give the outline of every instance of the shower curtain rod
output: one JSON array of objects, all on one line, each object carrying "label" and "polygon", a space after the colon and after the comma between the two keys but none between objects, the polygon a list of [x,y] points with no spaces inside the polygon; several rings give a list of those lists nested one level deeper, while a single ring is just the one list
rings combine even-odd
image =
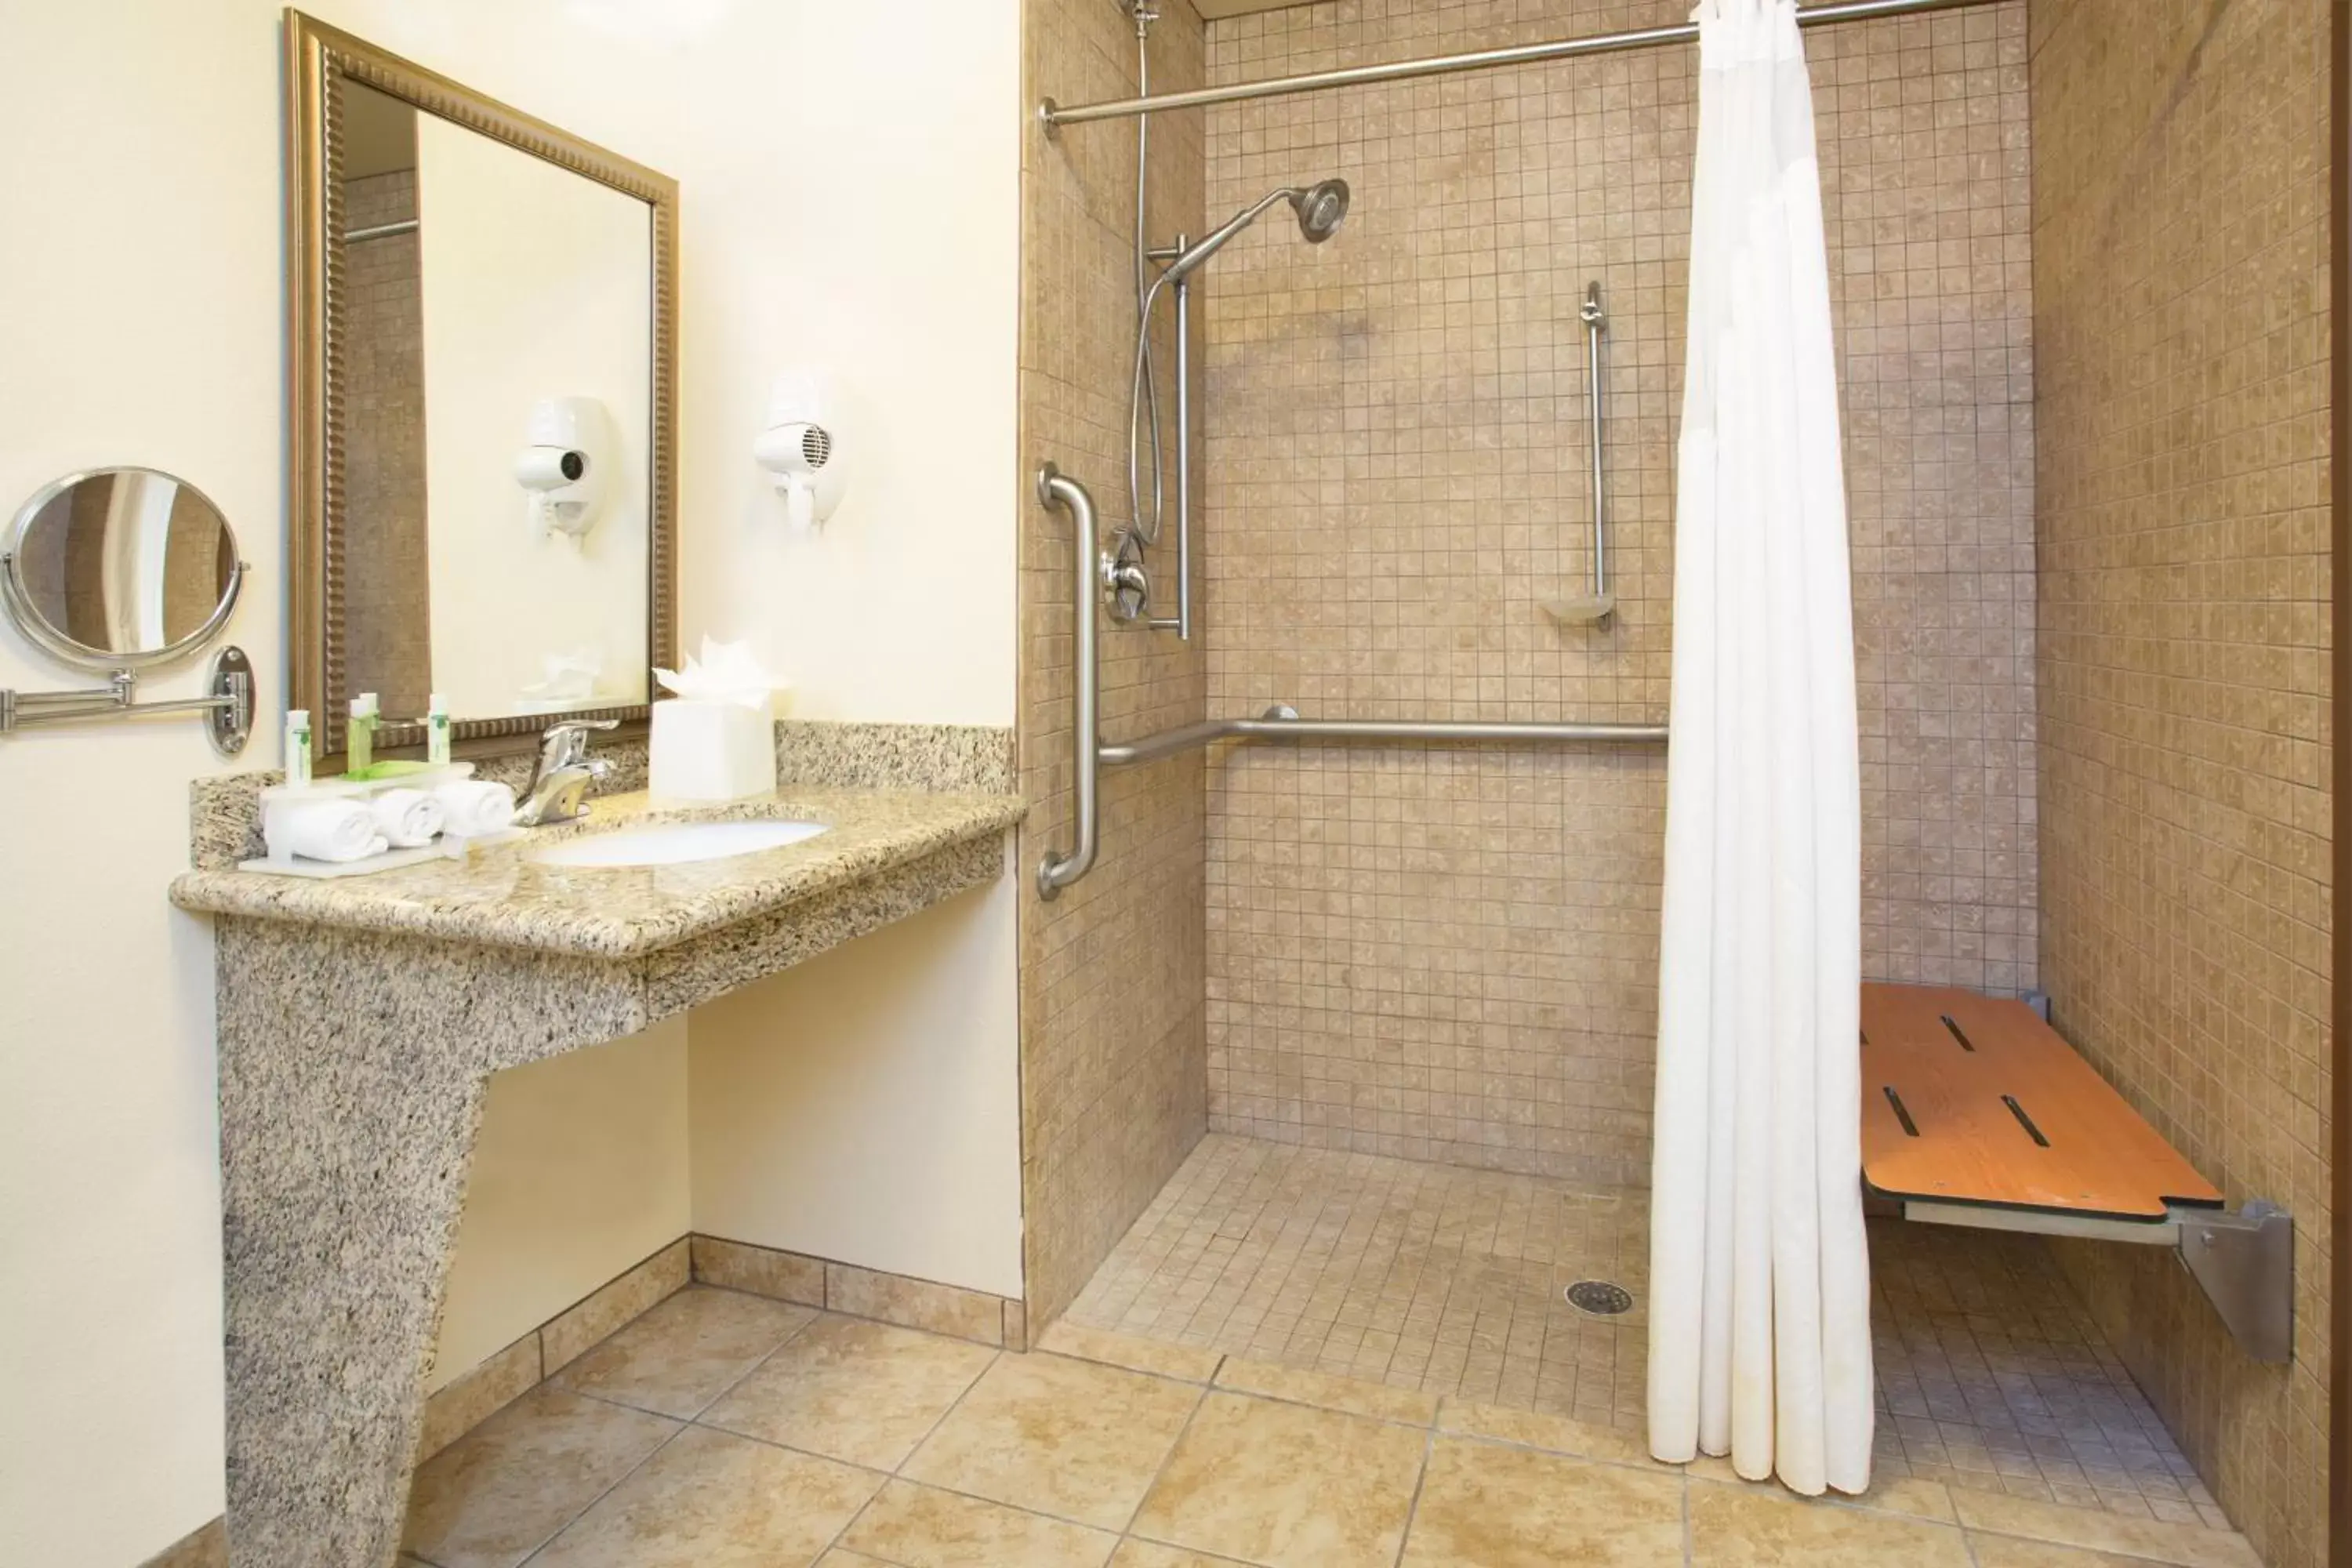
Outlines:
[{"label": "shower curtain rod", "polygon": [[[1699,31],[1696,23],[1451,55],[1362,66],[1225,86],[1066,107],[1045,98],[1037,113],[1049,137],[1066,125],[1209,105],[1636,49],[1696,40]],[[1998,3],[1994,0],[1843,0],[1798,9],[1799,26],[1811,26],[1927,13]]]}]

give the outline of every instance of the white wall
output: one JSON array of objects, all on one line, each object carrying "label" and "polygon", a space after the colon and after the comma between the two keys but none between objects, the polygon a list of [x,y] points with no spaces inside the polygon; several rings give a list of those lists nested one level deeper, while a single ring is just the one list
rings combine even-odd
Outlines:
[{"label": "white wall", "polygon": [[[1011,4],[907,7],[789,0],[312,0],[315,13],[679,178],[684,186],[681,499],[684,632],[756,637],[814,717],[1010,723],[1014,708],[1013,396],[1017,287],[1018,11]],[[222,1507],[218,1233],[209,931],[165,907],[163,885],[185,862],[186,781],[221,768],[190,721],[27,735],[0,742],[0,1562],[123,1568],[201,1524]],[[265,710],[283,707],[281,165],[277,0],[0,0],[0,210],[13,215],[0,269],[0,509],[71,468],[131,460],[183,473],[218,501],[239,529],[256,587],[230,630],[260,668]],[[853,497],[823,537],[790,540],[748,454],[775,369],[814,361],[850,375],[876,416]],[[0,631],[0,682],[38,688],[76,679]],[[194,694],[194,666],[146,684],[156,696]],[[237,765],[275,765],[275,738],[264,738]]]},{"label": "white wall", "polygon": [[[647,461],[651,415],[652,208],[635,197],[433,115],[416,115],[418,232],[424,374],[432,689],[445,694],[454,719],[526,713],[544,707],[523,694],[548,677],[547,658],[585,656],[596,670],[593,704],[646,701]],[[511,473],[536,403],[552,397],[590,397],[603,410],[602,428],[586,438],[597,502],[589,531],[576,538],[531,524],[530,497]]]},{"label": "white wall", "polygon": [[689,1035],[692,1205],[696,1231],[1018,1298],[1022,1293],[1017,973],[1013,920],[1018,881],[1010,876],[695,1011]]},{"label": "white wall", "polygon": [[[843,0],[505,0],[493,25],[468,0],[351,0],[315,7],[336,23],[680,180],[682,631],[690,648],[703,634],[750,638],[795,688],[794,717],[1011,724],[1015,710],[1014,500],[1018,272],[1019,7],[1007,0],[973,5],[843,4]],[[820,534],[794,536],[751,453],[777,371],[810,366],[835,373],[866,414],[849,499]]]},{"label": "white wall", "polygon": [[438,1388],[685,1233],[690,1224],[687,1088],[688,1019],[678,1016],[639,1035],[501,1072],[489,1081],[429,1386]]}]

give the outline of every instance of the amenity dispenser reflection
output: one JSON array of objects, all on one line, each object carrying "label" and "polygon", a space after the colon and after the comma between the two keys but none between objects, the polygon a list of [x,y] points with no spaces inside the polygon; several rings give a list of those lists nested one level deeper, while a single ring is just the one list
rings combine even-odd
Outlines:
[{"label": "amenity dispenser reflection", "polygon": [[804,529],[827,521],[838,508],[848,487],[848,469],[842,441],[842,397],[819,377],[807,372],[780,375],[772,388],[766,426],[754,443],[753,454],[785,500],[788,520],[794,528]]},{"label": "amenity dispenser reflection", "polygon": [[529,495],[527,517],[531,535],[560,534],[578,542],[594,526],[613,452],[609,423],[601,402],[585,396],[541,399],[531,410],[524,445],[513,465],[514,478]]}]

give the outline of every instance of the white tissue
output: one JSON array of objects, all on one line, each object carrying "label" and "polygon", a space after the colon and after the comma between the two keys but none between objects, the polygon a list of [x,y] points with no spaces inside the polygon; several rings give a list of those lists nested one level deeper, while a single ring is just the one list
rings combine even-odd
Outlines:
[{"label": "white tissue", "polygon": [[657,681],[676,695],[652,705],[649,788],[656,796],[672,800],[724,801],[767,794],[775,788],[775,746],[772,699],[777,684],[744,643],[718,643],[705,637],[699,661],[689,657],[682,671],[656,668]]},{"label": "white tissue", "polygon": [[520,695],[525,701],[537,706],[576,705],[594,697],[603,660],[593,649],[583,647],[571,652],[545,655],[542,661],[543,679],[522,689]]},{"label": "white tissue", "polygon": [[283,844],[273,842],[271,849],[315,860],[340,862],[354,860],[384,851],[388,843],[378,832],[369,809],[355,799],[342,798],[310,802],[290,806],[274,822]]},{"label": "white tissue", "polygon": [[656,668],[654,672],[660,685],[688,700],[723,702],[747,707],[767,708],[779,683],[767,673],[747,642],[717,642],[706,635],[702,640],[699,661],[690,654],[680,671]]},{"label": "white tissue", "polygon": [[369,804],[375,828],[394,847],[420,847],[429,844],[441,830],[444,819],[443,807],[430,795],[417,789],[394,788],[374,795]]},{"label": "white tissue", "polygon": [[511,826],[515,806],[512,789],[504,784],[470,780],[442,784],[434,791],[434,799],[443,813],[444,830],[454,837],[477,837],[500,831]]}]

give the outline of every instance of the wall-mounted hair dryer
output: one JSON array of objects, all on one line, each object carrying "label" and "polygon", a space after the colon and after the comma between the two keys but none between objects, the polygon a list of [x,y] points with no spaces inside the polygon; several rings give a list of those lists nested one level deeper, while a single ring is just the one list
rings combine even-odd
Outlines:
[{"label": "wall-mounted hair dryer", "polygon": [[794,527],[806,528],[828,520],[839,507],[849,483],[840,425],[840,400],[814,374],[800,373],[779,376],[773,389],[765,427],[754,444],[753,453],[786,501],[788,518]]},{"label": "wall-mounted hair dryer", "polygon": [[541,399],[531,411],[524,446],[512,465],[515,479],[529,494],[528,523],[533,534],[557,533],[580,541],[594,524],[614,449],[603,405],[591,397]]}]

